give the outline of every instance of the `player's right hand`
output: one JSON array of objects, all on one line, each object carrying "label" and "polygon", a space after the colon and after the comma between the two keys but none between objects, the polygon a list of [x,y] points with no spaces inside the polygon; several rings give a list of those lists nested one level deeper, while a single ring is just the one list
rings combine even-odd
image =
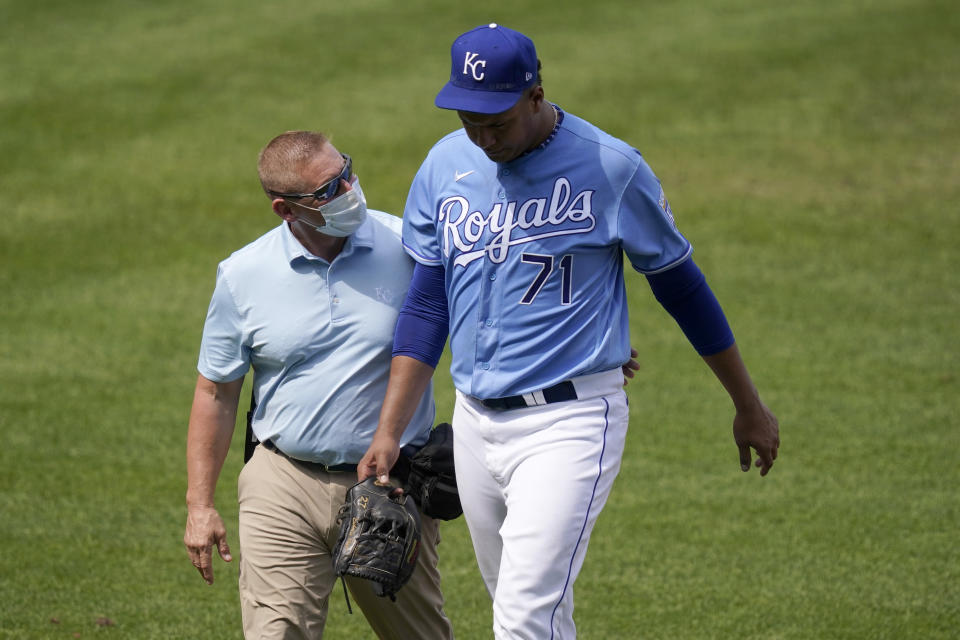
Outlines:
[{"label": "player's right hand", "polygon": [[382,433],[378,430],[375,434],[370,446],[358,464],[357,472],[358,482],[361,482],[371,475],[375,475],[378,482],[389,483],[389,473],[399,457],[399,442],[390,436]]},{"label": "player's right hand", "polygon": [[212,547],[216,547],[221,558],[229,563],[232,559],[226,536],[226,530],[221,517],[213,506],[188,506],[187,522],[184,537],[184,542],[193,565],[201,575],[208,585],[214,582],[212,562]]}]

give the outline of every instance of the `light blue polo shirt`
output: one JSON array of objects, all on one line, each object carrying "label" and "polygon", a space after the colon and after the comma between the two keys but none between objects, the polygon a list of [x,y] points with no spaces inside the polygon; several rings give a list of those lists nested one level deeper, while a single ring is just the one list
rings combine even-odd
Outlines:
[{"label": "light blue polo shirt", "polygon": [[[376,428],[388,380],[395,325],[411,279],[414,262],[405,253],[400,240],[401,219],[370,209],[367,221],[348,239],[341,253],[330,263],[311,254],[283,223],[221,262],[203,332],[198,367],[200,375],[219,383],[238,379],[252,366],[257,404],[251,427],[260,442],[269,439],[282,451],[295,458],[327,464],[356,463],[366,451]],[[430,384],[399,444],[423,445],[434,422],[433,389]]]}]

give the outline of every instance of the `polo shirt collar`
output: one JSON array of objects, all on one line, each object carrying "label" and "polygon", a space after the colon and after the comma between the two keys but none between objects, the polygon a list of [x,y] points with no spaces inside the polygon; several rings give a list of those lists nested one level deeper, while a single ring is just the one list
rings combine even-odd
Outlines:
[{"label": "polo shirt collar", "polygon": [[[320,259],[303,246],[290,230],[288,222],[284,221],[281,225],[281,236],[284,253],[291,264],[300,259],[307,260],[316,260]],[[348,237],[343,249],[338,257],[349,255],[357,248],[369,249],[373,247],[374,241],[374,234],[372,218],[368,213],[367,218],[359,228]]]}]

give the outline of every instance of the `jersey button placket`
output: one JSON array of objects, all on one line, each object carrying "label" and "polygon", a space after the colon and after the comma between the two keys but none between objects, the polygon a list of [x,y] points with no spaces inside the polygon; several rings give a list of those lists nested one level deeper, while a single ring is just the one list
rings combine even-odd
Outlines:
[{"label": "jersey button placket", "polygon": [[496,362],[499,335],[496,319],[499,315],[499,299],[500,295],[497,280],[496,266],[485,256],[482,263],[481,287],[476,330],[477,334],[476,353],[477,373],[489,372]]},{"label": "jersey button placket", "polygon": [[[479,382],[480,386],[488,386],[490,371],[496,371],[499,341],[499,319],[501,311],[502,288],[499,286],[497,269],[499,265],[492,262],[489,254],[485,253],[481,260],[480,291],[476,320],[476,342],[474,379],[475,387],[479,379],[487,380],[486,384]],[[496,235],[488,224],[479,243],[487,247]],[[501,201],[506,197],[503,185],[496,184],[492,194]]]}]

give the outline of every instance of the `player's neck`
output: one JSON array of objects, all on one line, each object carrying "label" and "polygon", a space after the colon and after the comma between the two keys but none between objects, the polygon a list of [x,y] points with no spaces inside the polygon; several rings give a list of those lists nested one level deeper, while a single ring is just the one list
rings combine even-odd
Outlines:
[{"label": "player's neck", "polygon": [[530,152],[536,149],[544,143],[552,134],[557,124],[559,118],[559,114],[556,108],[550,103],[544,100],[544,106],[538,115],[538,121],[536,126],[537,134],[534,138],[533,143],[526,149],[525,154]]}]

